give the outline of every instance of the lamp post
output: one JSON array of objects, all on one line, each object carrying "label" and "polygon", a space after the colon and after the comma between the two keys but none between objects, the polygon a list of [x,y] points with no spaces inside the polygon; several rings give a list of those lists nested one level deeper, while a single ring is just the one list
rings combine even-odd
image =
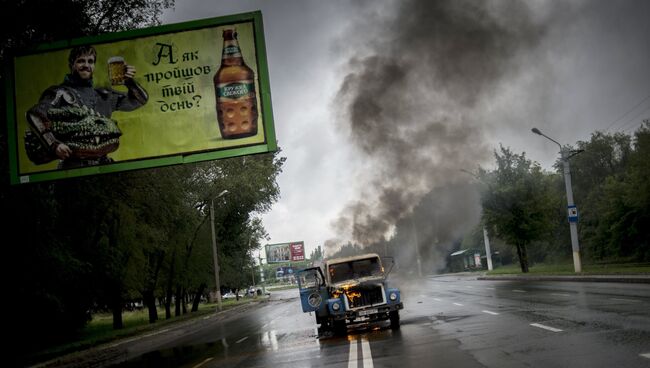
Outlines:
[{"label": "lamp post", "polygon": [[224,195],[228,193],[228,190],[224,190],[215,197],[211,199],[210,210],[211,229],[212,235],[212,244],[213,258],[215,278],[216,291],[217,299],[217,310],[219,313],[222,309],[222,300],[220,290],[219,268],[218,261],[218,256],[216,238],[214,220],[214,200],[219,198]]},{"label": "lamp post", "polygon": [[569,155],[569,150],[553,139],[544,134],[538,128],[532,128],[531,131],[548,139],[558,145],[560,148],[561,159],[563,164],[563,169],[567,199],[568,209],[568,217],[570,228],[570,234],[572,246],[574,266],[574,269],[576,273],[582,272],[577,227],[578,216],[577,213],[577,209],[574,203],[571,180],[569,159],[572,155]]}]

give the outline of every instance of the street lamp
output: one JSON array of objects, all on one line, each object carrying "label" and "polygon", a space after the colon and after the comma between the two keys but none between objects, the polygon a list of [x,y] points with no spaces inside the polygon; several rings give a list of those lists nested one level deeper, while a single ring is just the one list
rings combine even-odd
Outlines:
[{"label": "street lamp", "polygon": [[222,311],[222,300],[220,290],[219,268],[218,261],[218,256],[216,238],[214,220],[214,200],[219,198],[224,195],[228,193],[228,190],[224,190],[215,197],[211,199],[210,210],[211,227],[212,235],[212,244],[213,258],[215,278],[216,291],[217,299],[217,311]]},{"label": "street lamp", "polygon": [[548,139],[556,144],[560,147],[561,161],[562,159],[568,207],[568,218],[570,226],[570,234],[573,253],[574,269],[576,273],[582,272],[577,228],[577,224],[578,218],[577,213],[577,209],[574,203],[571,180],[569,159],[572,155],[569,154],[569,150],[553,139],[544,134],[538,128],[532,128],[531,131]]}]

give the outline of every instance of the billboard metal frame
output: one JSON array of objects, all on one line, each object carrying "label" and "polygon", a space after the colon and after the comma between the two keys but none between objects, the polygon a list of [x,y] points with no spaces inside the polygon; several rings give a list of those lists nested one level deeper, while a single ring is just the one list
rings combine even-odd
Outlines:
[{"label": "billboard metal frame", "polygon": [[[4,66],[6,101],[6,111],[11,184],[21,184],[93,175],[190,163],[277,151],[277,147],[271,103],[270,85],[261,11],[252,12],[166,25],[55,42],[37,46],[32,49],[13,55]],[[25,118],[16,116],[16,98],[15,61],[17,57],[61,50],[87,44],[98,45],[138,38],[162,35],[228,25],[252,21],[253,28],[259,87],[259,109],[263,122],[264,141],[260,143],[246,144],[222,148],[210,148],[202,150],[162,156],[137,158],[132,160],[120,161],[106,165],[85,167],[65,170],[61,169],[40,172],[22,173],[19,167],[19,145],[18,128],[19,120]]]}]

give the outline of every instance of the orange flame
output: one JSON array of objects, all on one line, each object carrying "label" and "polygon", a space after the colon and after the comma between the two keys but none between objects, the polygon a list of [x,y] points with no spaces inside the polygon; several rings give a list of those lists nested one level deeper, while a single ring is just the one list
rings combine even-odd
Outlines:
[{"label": "orange flame", "polygon": [[353,303],[355,298],[359,298],[361,297],[361,293],[359,292],[351,291],[347,291],[347,289],[345,293],[349,300]]},{"label": "orange flame", "polygon": [[350,286],[343,286],[342,289],[343,290],[339,289],[332,292],[332,295],[335,299],[339,297],[343,294],[345,294],[349,300],[353,303],[356,298],[360,298],[361,297],[361,293],[357,291],[354,291],[350,290]]}]

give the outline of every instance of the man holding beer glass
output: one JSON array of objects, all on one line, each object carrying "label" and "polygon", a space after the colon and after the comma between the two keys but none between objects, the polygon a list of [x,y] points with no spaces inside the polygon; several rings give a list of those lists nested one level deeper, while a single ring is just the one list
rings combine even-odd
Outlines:
[{"label": "man holding beer glass", "polygon": [[147,93],[134,79],[136,68],[125,63],[122,57],[113,57],[109,59],[109,76],[112,85],[125,85],[128,92],[122,92],[109,88],[94,88],[92,79],[95,70],[97,54],[93,46],[78,46],[71,50],[68,59],[70,73],[66,75],[62,84],[48,88],[42,95],[38,103],[27,112],[26,117],[32,131],[26,135],[25,142],[28,155],[33,162],[40,164],[60,158],[58,169],[66,169],[110,163],[113,160],[106,155],[117,150],[121,133],[111,116],[114,111],[132,111],[146,104],[148,97]]}]

